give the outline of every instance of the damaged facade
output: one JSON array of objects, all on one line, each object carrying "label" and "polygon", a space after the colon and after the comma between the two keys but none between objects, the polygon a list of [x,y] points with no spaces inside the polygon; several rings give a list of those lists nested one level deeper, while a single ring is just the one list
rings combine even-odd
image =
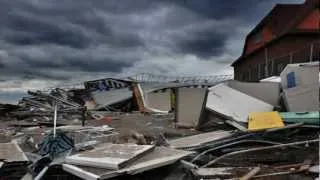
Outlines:
[{"label": "damaged facade", "polygon": [[247,36],[245,42],[242,54],[238,59],[233,62],[234,74],[235,79],[241,81],[257,81],[272,76],[279,76],[280,72],[284,69],[287,64],[299,63],[306,62],[319,61],[320,47],[320,43],[319,39],[320,33],[320,23],[319,0],[306,0],[304,4],[277,4]]}]

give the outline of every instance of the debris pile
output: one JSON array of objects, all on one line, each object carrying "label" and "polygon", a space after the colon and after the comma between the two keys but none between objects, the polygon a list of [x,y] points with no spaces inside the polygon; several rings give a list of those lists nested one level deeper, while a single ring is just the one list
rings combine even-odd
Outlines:
[{"label": "debris pile", "polygon": [[318,75],[319,63],[289,64],[279,77],[274,77],[255,82],[241,82],[228,79],[220,79],[216,81],[201,80],[195,81],[167,78],[168,81],[156,82],[152,81],[148,82],[130,78],[124,79],[109,78],[85,82],[83,89],[64,90],[60,88],[47,92],[40,91],[30,92],[28,97],[23,97],[18,106],[2,105],[0,111],[3,118],[0,134],[0,177],[7,179],[78,179],[108,179],[112,178],[137,179],[149,179],[154,176],[158,179],[315,179],[319,174],[319,82]]}]

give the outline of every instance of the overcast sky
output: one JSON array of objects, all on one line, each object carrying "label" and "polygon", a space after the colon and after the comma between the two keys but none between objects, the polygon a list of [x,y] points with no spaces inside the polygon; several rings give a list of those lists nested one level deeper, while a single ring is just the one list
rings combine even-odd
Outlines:
[{"label": "overcast sky", "polygon": [[70,82],[75,83],[116,74],[127,75],[143,72],[170,75],[200,75],[229,74],[233,72],[229,64],[238,57],[242,50],[245,36],[276,3],[300,3],[304,0],[0,0],[0,102],[15,102],[23,93],[27,89],[40,89]]}]

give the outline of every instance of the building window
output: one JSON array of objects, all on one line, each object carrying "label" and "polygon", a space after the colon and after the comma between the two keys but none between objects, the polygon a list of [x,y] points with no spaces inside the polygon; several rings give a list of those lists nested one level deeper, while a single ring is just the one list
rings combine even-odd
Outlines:
[{"label": "building window", "polygon": [[258,33],[255,33],[253,37],[254,43],[260,43],[262,40],[262,36],[261,32],[256,32]]}]

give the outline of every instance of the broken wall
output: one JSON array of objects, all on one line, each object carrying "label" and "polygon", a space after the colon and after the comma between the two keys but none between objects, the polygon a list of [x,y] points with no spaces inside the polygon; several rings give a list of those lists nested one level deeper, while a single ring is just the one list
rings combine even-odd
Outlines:
[{"label": "broken wall", "polygon": [[171,89],[167,89],[165,90],[161,90],[154,92],[146,93],[145,96],[145,103],[146,103],[148,107],[159,110],[164,111],[170,111],[171,109]]},{"label": "broken wall", "polygon": [[263,101],[273,105],[276,106],[279,104],[280,96],[280,83],[267,82],[253,83],[244,82],[234,81],[229,81],[228,84],[230,87],[246,94],[259,99]]},{"label": "broken wall", "polygon": [[176,109],[175,113],[176,121],[178,126],[191,127],[195,127],[198,125],[203,107],[206,96],[207,89],[205,88],[178,88],[176,91]]}]

